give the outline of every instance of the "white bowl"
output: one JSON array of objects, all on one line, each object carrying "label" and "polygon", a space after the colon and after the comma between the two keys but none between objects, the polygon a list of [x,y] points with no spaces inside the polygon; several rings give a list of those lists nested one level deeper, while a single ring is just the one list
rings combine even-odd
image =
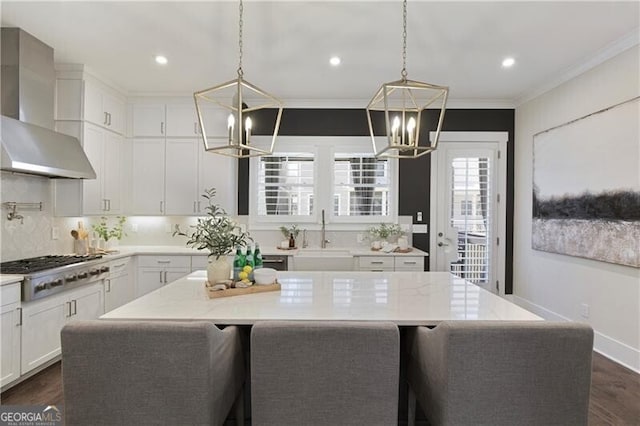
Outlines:
[{"label": "white bowl", "polygon": [[267,285],[275,283],[277,277],[276,270],[271,268],[260,268],[253,271],[254,278],[256,285]]}]

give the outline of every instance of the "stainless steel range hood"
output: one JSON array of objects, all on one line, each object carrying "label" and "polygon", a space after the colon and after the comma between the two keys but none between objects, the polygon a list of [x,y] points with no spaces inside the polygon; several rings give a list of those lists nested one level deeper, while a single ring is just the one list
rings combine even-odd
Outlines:
[{"label": "stainless steel range hood", "polygon": [[96,179],[96,175],[78,139],[52,130],[54,126],[53,112],[54,106],[55,74],[53,60],[53,49],[19,28],[2,28],[1,33],[2,42],[1,61],[2,68],[1,81],[2,114],[0,128],[2,150],[0,164],[2,170],[41,175],[51,177]]}]

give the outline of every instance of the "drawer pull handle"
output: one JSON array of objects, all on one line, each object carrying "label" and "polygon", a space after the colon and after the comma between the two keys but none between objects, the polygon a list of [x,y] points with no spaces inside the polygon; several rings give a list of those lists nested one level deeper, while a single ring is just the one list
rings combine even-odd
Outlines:
[{"label": "drawer pull handle", "polygon": [[385,262],[379,261],[373,261],[375,262],[371,262],[371,264],[375,264],[376,265],[380,264],[380,265],[384,263]]},{"label": "drawer pull handle", "polygon": [[417,263],[414,261],[410,262],[406,261],[404,262],[402,262],[406,265],[414,265]]},{"label": "drawer pull handle", "polygon": [[157,263],[166,264],[168,264],[172,262],[169,260],[158,260]]}]

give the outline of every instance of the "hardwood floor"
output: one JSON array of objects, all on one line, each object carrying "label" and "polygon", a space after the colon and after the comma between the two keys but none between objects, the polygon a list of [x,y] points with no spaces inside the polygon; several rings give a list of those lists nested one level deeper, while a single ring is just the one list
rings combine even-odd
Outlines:
[{"label": "hardwood floor", "polygon": [[[594,352],[593,357],[593,367],[589,419],[589,426],[640,426],[640,375]],[[18,385],[6,391],[0,395],[0,403],[4,405],[21,405],[36,404],[63,405],[63,398],[61,382],[61,366],[59,362]]]}]

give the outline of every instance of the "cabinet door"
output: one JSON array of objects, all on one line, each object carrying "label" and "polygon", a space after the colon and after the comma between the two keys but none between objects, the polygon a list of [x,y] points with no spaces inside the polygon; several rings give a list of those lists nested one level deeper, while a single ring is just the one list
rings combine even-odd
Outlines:
[{"label": "cabinet door", "polygon": [[90,320],[99,318],[104,312],[104,295],[102,282],[99,284],[93,284],[89,286],[79,288],[72,293],[69,300],[71,304],[71,316],[69,317],[69,321],[83,320]]},{"label": "cabinet door", "polygon": [[165,274],[166,270],[162,268],[139,268],[138,271],[136,283],[136,289],[135,296],[139,297],[151,292],[165,285]]},{"label": "cabinet door", "polygon": [[237,168],[238,160],[234,158],[208,152],[204,150],[202,143],[198,143],[198,150],[199,154],[198,175],[198,207],[200,215],[205,213],[206,201],[201,196],[205,189],[216,188],[216,195],[213,202],[221,205],[229,215],[235,215],[237,211]]},{"label": "cabinet door", "polygon": [[71,312],[71,305],[64,296],[53,296],[42,300],[22,304],[23,312],[23,320],[21,342],[21,374],[24,374],[59,355],[60,351],[60,332]]},{"label": "cabinet door", "polygon": [[394,261],[395,263],[395,271],[424,271],[424,257],[420,256],[396,256]]},{"label": "cabinet door", "polygon": [[125,102],[114,96],[103,92],[102,102],[103,109],[107,114],[107,122],[106,127],[119,134],[124,134],[125,112]]},{"label": "cabinet door", "polygon": [[170,104],[166,106],[166,120],[167,126],[166,131],[167,137],[194,137],[199,136],[200,133],[195,106],[194,104],[186,105],[172,105]]},{"label": "cabinet door", "polygon": [[89,124],[85,124],[83,147],[88,158],[96,173],[96,179],[87,179],[83,180],[83,213],[89,215],[97,215],[103,213],[106,205],[104,201],[102,189],[105,176],[104,163],[104,130],[94,125]]},{"label": "cabinet door", "polygon": [[194,139],[166,139],[166,145],[165,198],[166,206],[165,213],[169,215],[190,215],[197,214],[197,201],[198,199],[197,188],[198,154],[197,150],[198,140]]},{"label": "cabinet door", "polygon": [[164,104],[137,104],[132,107],[133,113],[132,133],[134,137],[164,137],[166,133],[165,122],[165,108]]},{"label": "cabinet door", "polygon": [[155,215],[164,214],[164,186],[165,164],[165,143],[163,139],[133,139],[132,208],[132,214],[136,215]]},{"label": "cabinet door", "polygon": [[131,277],[129,274],[121,275],[105,280],[105,312],[108,312],[121,306],[129,302],[134,299],[134,286],[131,281]]},{"label": "cabinet door", "polygon": [[228,139],[228,117],[230,112],[224,108],[212,105],[208,105],[201,108],[207,138],[212,137]]},{"label": "cabinet door", "polygon": [[18,303],[6,305],[1,307],[0,312],[0,386],[3,386],[17,379],[20,375],[20,317],[21,313]]},{"label": "cabinet door", "polygon": [[88,81],[84,81],[84,120],[100,126],[106,126],[108,122],[107,116],[104,111],[102,103],[102,92],[98,86]]},{"label": "cabinet door", "polygon": [[166,270],[165,280],[165,284],[171,283],[191,273],[191,270],[186,268],[181,268],[179,269],[170,269]]},{"label": "cabinet door", "polygon": [[106,201],[106,211],[111,214],[117,214],[122,212],[123,174],[123,136],[106,131],[104,137],[103,193],[103,197]]}]

